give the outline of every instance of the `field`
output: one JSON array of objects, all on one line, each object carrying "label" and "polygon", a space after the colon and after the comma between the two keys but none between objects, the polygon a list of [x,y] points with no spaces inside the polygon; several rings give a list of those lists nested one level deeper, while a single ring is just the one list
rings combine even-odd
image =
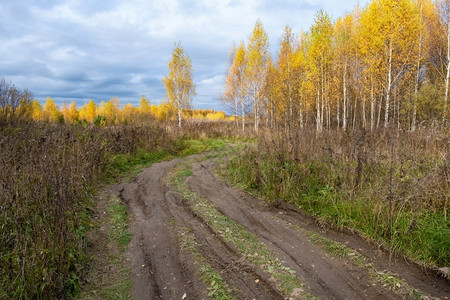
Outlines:
[{"label": "field", "polygon": [[[314,130],[304,130],[288,136],[282,131],[261,130],[258,134],[242,136],[232,123],[222,123],[187,126],[181,131],[159,123],[146,126],[85,127],[74,125],[30,123],[3,128],[1,136],[1,220],[1,298],[26,298],[79,297],[89,299],[99,295],[112,298],[115,293],[145,297],[181,297],[185,294],[218,299],[266,298],[361,297],[399,297],[442,296],[449,292],[448,284],[439,269],[449,265],[448,221],[449,169],[448,133],[417,132],[413,133],[379,132],[323,133],[318,138]],[[116,281],[91,282],[103,264],[113,265],[121,274]],[[106,250],[98,247],[100,227],[112,253],[107,261],[98,258]],[[168,159],[172,160],[146,168],[149,164]],[[106,272],[112,279],[118,274]],[[168,275],[179,279],[172,283]]]}]

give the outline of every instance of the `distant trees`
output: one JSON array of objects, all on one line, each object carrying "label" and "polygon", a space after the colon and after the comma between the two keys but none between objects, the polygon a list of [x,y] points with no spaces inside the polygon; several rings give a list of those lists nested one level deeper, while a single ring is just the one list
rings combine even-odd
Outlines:
[{"label": "distant trees", "polygon": [[178,112],[178,124],[181,129],[182,114],[182,110],[191,108],[192,104],[192,96],[195,95],[195,87],[192,76],[193,71],[191,61],[188,55],[184,53],[183,47],[179,44],[176,44],[172,53],[172,57],[169,63],[169,74],[164,77],[163,82],[166,88],[167,93],[167,97],[170,103]]},{"label": "distant trees", "polygon": [[58,107],[55,103],[53,99],[47,96],[46,101],[43,110],[43,120],[49,122],[56,122],[60,119],[61,113]]},{"label": "distant trees", "polygon": [[[33,100],[28,102],[27,106],[23,106],[22,101],[16,109],[14,115],[10,115],[16,118],[20,116],[20,120],[29,121],[33,120],[39,122],[75,124],[93,124],[100,126],[127,124],[144,124],[156,121],[167,121],[178,120],[178,111],[170,103],[164,102],[158,105],[152,104],[145,96],[141,96],[138,106],[134,106],[130,103],[121,106],[118,98],[114,97],[107,101],[102,101],[99,106],[91,99],[79,109],[73,100],[69,105],[63,103],[60,109],[52,98],[47,97],[43,107],[38,100]],[[222,111],[216,111],[212,109],[181,109],[182,118],[195,122],[198,121],[226,121],[235,122],[237,118],[228,116]],[[0,113],[5,112],[0,109]]]}]

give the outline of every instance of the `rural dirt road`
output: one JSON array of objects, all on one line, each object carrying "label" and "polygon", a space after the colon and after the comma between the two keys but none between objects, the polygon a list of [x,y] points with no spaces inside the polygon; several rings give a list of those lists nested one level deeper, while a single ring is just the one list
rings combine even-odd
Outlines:
[{"label": "rural dirt road", "polygon": [[[129,183],[117,185],[114,190],[128,206],[131,217],[130,231],[134,235],[129,249],[132,267],[133,292],[136,299],[252,299],[397,299],[401,298],[450,299],[450,285],[448,281],[403,259],[393,258],[373,244],[367,242],[357,235],[321,226],[300,210],[284,203],[270,204],[255,198],[224,183],[214,173],[216,161],[205,156],[196,156],[153,164]],[[284,288],[283,277],[275,276],[270,266],[259,264],[229,236],[223,234],[229,230],[203,213],[202,207],[209,207],[218,214],[218,220],[228,220],[243,232],[259,240],[261,249],[273,255],[273,259],[280,262],[281,268],[300,280],[301,287]],[[173,169],[180,165],[189,170],[182,178],[182,185],[203,202],[196,203],[182,195],[174,183]],[[219,276],[231,296],[222,296],[218,294],[217,280],[208,283],[205,266],[212,268]],[[184,233],[192,237],[194,250],[182,243]]]}]

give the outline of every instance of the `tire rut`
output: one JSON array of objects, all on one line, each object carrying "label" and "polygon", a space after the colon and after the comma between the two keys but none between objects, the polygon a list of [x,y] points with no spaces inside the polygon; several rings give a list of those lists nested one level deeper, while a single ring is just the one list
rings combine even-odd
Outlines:
[{"label": "tire rut", "polygon": [[165,203],[165,190],[161,182],[161,178],[169,168],[173,167],[178,161],[174,160],[157,164],[155,168],[147,169],[137,177],[129,184],[122,185],[120,196],[128,205],[132,219],[130,230],[133,234],[130,250],[131,254],[133,289],[134,294],[137,299],[181,299],[185,293],[197,297],[201,297],[201,293],[195,289],[192,283],[195,279],[185,270],[180,263],[176,237],[170,228],[169,222],[171,215]]},{"label": "tire rut", "polygon": [[167,171],[177,165],[181,160],[177,159],[168,162],[158,163],[146,169],[130,183],[118,185],[114,188],[119,195],[128,205],[132,221],[129,228],[133,235],[130,245],[130,252],[132,271],[133,293],[137,299],[189,299],[207,299],[206,290],[201,280],[194,271],[195,267],[192,261],[192,257],[180,249],[177,234],[177,228],[187,227],[191,229],[200,247],[200,252],[211,266],[221,275],[223,279],[231,288],[237,299],[283,299],[274,285],[265,274],[252,267],[241,263],[242,259],[232,246],[221,239],[204,221],[201,217],[194,213],[187,203],[179,195],[172,193],[163,182],[163,178]]},{"label": "tire rut", "polygon": [[233,246],[223,240],[205,221],[201,216],[192,211],[191,207],[177,193],[168,192],[166,196],[174,214],[178,224],[190,228],[195,236],[196,240],[200,247],[200,251],[205,259],[217,270],[219,270],[222,277],[226,282],[231,283],[234,293],[238,299],[284,299],[265,274],[251,266],[243,263],[243,257],[235,250]]},{"label": "tire rut", "polygon": [[[190,189],[213,203],[220,211],[245,227],[249,231],[259,236],[267,245],[280,254],[287,265],[297,272],[299,276],[309,284],[312,294],[320,298],[333,299],[399,299],[398,295],[379,284],[374,285],[365,272],[344,260],[330,257],[318,247],[310,243],[306,234],[292,228],[291,224],[295,224],[306,229],[318,232],[324,231],[312,221],[311,217],[306,218],[297,210],[281,205],[283,208],[271,208],[245,193],[237,191],[216,178],[211,171],[215,164],[213,161],[194,163],[192,168],[193,174],[186,182]],[[422,280],[424,276],[420,269],[413,272],[414,266],[409,265],[403,273],[401,269],[392,268],[394,272],[401,275],[409,284],[426,292],[435,297],[444,297],[449,295],[448,285],[439,280]],[[367,249],[367,243],[356,238],[350,238],[351,243],[346,243],[345,236],[341,235],[341,241],[347,245],[365,253],[362,249]],[[372,261],[379,267],[386,269],[385,257],[381,260],[379,252],[377,258]],[[422,279],[412,279],[413,275],[418,275],[419,270]],[[330,236],[335,239],[335,234]]]},{"label": "tire rut", "polygon": [[[132,221],[129,228],[133,235],[129,250],[132,268],[133,293],[137,299],[208,299],[207,288],[199,277],[198,266],[194,263],[192,254],[180,249],[178,231],[182,228],[188,228],[195,238],[199,252],[210,266],[217,271],[232,290],[233,295],[238,299],[284,299],[270,275],[251,264],[247,263],[244,257],[231,244],[227,242],[194,211],[191,205],[162,181],[168,171],[184,160],[176,159],[168,162],[157,163],[146,169],[130,183],[118,185],[113,189],[128,205]],[[212,171],[216,164],[213,160],[192,164],[193,174],[185,180],[188,187],[209,201],[223,214],[233,219],[259,238],[267,247],[277,253],[285,265],[295,271],[297,276],[310,286],[309,290],[313,295],[323,299],[398,299],[399,296],[380,284],[373,285],[366,272],[345,260],[328,256],[321,248],[311,243],[306,232],[295,229],[292,225],[298,226],[342,243],[367,257],[380,268],[392,271],[398,274],[411,285],[433,296],[443,299],[450,294],[448,282],[424,273],[415,265],[399,259],[390,260],[384,252],[366,242],[359,236],[347,231],[339,231],[318,226],[314,219],[291,205],[281,202],[275,206],[265,204],[243,192],[235,190],[215,177]]]}]

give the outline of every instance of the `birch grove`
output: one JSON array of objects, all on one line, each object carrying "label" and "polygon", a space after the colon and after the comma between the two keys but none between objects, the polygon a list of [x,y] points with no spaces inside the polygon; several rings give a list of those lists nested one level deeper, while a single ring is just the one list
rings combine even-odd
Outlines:
[{"label": "birch grove", "polygon": [[258,21],[248,41],[241,43],[246,59],[235,55],[231,66],[240,66],[242,73],[238,80],[235,73],[232,81],[226,79],[225,88],[226,93],[239,87],[241,122],[245,127],[245,119],[253,122],[255,131],[263,120],[272,127],[283,127],[289,130],[311,125],[319,132],[325,129],[340,128],[345,131],[356,128],[375,130],[395,126],[401,129],[413,131],[418,127],[433,123],[446,124],[449,118],[448,102],[450,79],[450,45],[449,0],[373,0],[364,8],[357,7],[351,12],[334,21],[324,10],[319,11],[309,31],[296,34],[290,27],[286,27],[280,40],[278,53],[273,63],[268,50],[269,42],[262,23]]}]

